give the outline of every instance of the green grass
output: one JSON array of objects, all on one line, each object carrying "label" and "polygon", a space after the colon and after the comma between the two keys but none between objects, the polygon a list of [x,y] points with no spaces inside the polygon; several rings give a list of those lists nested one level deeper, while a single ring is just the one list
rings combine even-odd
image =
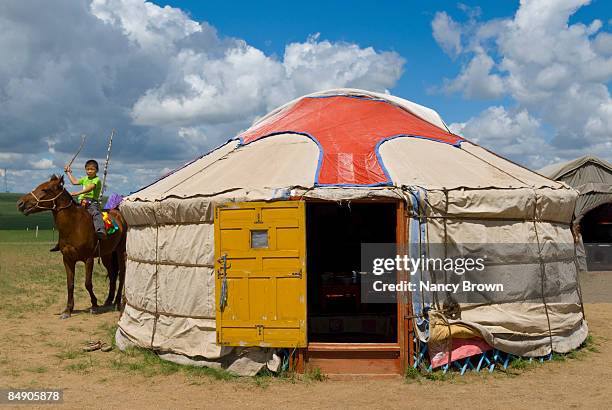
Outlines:
[{"label": "green grass", "polygon": [[62,351],[54,355],[61,360],[70,360],[81,357],[85,354],[84,353],[83,351],[70,348],[67,348]]},{"label": "green grass", "polygon": [[587,351],[595,353],[599,353],[600,351],[598,347],[600,345],[600,341],[596,339],[596,337],[592,335],[588,335],[587,337],[581,346],[582,349],[586,349]]},{"label": "green grass", "polygon": [[[273,380],[288,381],[294,384],[297,380],[294,372],[271,373],[265,366],[254,378],[242,378],[224,369],[201,366],[182,365],[164,360],[151,350],[133,347],[123,352],[118,351],[116,355],[111,359],[109,368],[142,376],[146,378],[176,374],[185,375],[187,383],[194,385],[200,385],[210,380],[242,382],[252,384],[260,388],[267,388]],[[328,378],[317,368],[307,372],[304,376],[304,381],[322,381]],[[111,329],[117,329],[114,325]]]},{"label": "green grass", "polygon": [[181,371],[182,366],[176,363],[163,360],[153,352],[147,349],[131,348],[117,358],[111,359],[111,368],[126,371],[133,373],[139,374],[145,377],[151,377],[159,375],[169,375]]},{"label": "green grass", "polygon": [[[228,381],[240,379],[239,377],[223,369],[196,366],[182,365],[162,359],[154,352],[150,350],[138,348],[129,348],[125,352],[121,352],[110,361],[110,367],[114,369],[140,375],[146,377],[162,376],[180,373],[185,375],[190,384],[201,384],[201,381],[208,379]],[[261,385],[268,382],[261,376],[255,383]]]},{"label": "green grass", "polygon": [[[23,239],[22,233],[18,231],[0,231],[0,301],[0,314],[4,314],[9,318],[19,318],[28,313],[38,313],[46,310],[51,306],[57,306],[58,312],[62,309],[66,299],[66,275],[60,254],[49,252],[50,244],[45,242],[33,243],[26,238],[26,243],[15,244],[16,239]],[[75,298],[78,302],[74,309],[89,309],[89,297],[83,285],[84,281],[84,263],[77,263],[75,279]],[[99,301],[106,297],[108,290],[108,282],[106,278],[106,271],[97,262],[94,266],[94,290]],[[87,301],[84,306],[83,300]]]},{"label": "green grass", "polygon": [[406,370],[404,376],[407,381],[420,379],[422,376],[421,372],[417,369],[411,366],[409,366]]},{"label": "green grass", "polygon": [[32,366],[34,367],[29,367],[25,369],[26,371],[34,373],[40,373],[38,374],[45,373],[48,371],[48,368],[44,366]]},{"label": "green grass", "polygon": [[306,381],[315,382],[319,382],[323,381],[327,379],[326,375],[322,373],[321,369],[317,367],[306,370],[302,378]]},{"label": "green grass", "polygon": [[94,364],[92,360],[90,359],[89,361],[85,360],[80,361],[75,363],[72,363],[64,367],[64,369],[70,371],[83,374],[87,374],[93,370]]},{"label": "green grass", "polygon": [[404,376],[404,380],[407,382],[421,382],[427,380],[437,382],[443,381],[454,380],[456,373],[452,370],[448,372],[444,373],[441,371],[435,371],[431,372],[426,370],[410,367],[405,370]]},{"label": "green grass", "polygon": [[513,358],[509,364],[509,368],[517,370],[525,370],[533,366],[537,363],[540,363],[536,360],[530,362],[528,359],[520,358]]},{"label": "green grass", "polygon": [[[0,230],[0,244],[5,243],[7,246],[11,244],[18,246],[22,244],[34,244],[49,245],[58,240],[58,235],[57,231],[48,229],[46,230],[39,230],[37,236],[35,230],[31,230],[27,231],[25,230]],[[47,250],[52,247],[48,246]]]},{"label": "green grass", "polygon": [[117,323],[109,323],[103,322],[98,325],[98,331],[102,336],[109,340],[112,347],[116,349],[115,336],[118,327]]},{"label": "green grass", "polygon": [[26,368],[26,371],[33,373],[47,373],[47,372],[49,369],[47,367],[43,366],[34,366]]},{"label": "green grass", "polygon": [[24,230],[28,227],[31,231],[38,225],[40,229],[49,230],[53,228],[53,220],[50,212],[43,212],[31,215],[26,217],[19,212],[16,207],[17,202],[23,194],[13,193],[0,193],[0,230]]}]

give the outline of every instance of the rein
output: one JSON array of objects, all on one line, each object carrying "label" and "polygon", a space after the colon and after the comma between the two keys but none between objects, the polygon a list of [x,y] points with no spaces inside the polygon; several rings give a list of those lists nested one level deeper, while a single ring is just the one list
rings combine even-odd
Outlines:
[{"label": "rein", "polygon": [[[74,204],[74,201],[71,199],[67,205],[60,207],[58,207],[55,201],[58,198],[66,191],[65,187],[62,191],[53,198],[49,199],[39,199],[32,190],[29,195],[32,195],[36,201],[35,208],[46,210],[57,211],[68,208]],[[39,205],[43,202],[52,202],[53,206],[52,208]]]}]

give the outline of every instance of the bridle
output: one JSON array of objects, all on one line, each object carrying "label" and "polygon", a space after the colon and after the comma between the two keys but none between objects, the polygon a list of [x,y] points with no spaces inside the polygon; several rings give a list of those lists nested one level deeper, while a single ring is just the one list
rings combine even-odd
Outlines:
[{"label": "bridle", "polygon": [[[34,207],[40,209],[45,210],[58,211],[69,207],[75,203],[71,199],[67,205],[60,207],[58,207],[55,201],[58,198],[67,190],[64,188],[54,197],[50,199],[40,199],[35,195],[33,190],[29,194],[32,195],[36,201],[36,203]],[[39,204],[43,202],[52,202],[53,207],[42,206]]]}]

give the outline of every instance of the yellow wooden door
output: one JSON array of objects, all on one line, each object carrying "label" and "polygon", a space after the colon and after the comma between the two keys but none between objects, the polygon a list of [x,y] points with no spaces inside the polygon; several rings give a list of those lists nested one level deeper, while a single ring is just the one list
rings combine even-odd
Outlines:
[{"label": "yellow wooden door", "polygon": [[216,323],[218,344],[229,346],[306,347],[306,279],[305,212],[304,201],[279,201],[275,202],[249,202],[225,204],[216,208],[215,217]]}]

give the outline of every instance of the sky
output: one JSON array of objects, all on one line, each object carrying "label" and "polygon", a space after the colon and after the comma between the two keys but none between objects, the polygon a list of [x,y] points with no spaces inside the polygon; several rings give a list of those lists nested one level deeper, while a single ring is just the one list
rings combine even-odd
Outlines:
[{"label": "sky", "polygon": [[106,191],[126,194],[148,184],[173,169],[227,141],[269,111],[301,95],[328,88],[351,87],[390,93],[437,110],[454,132],[532,169],[591,153],[612,161],[612,101],[609,88],[612,77],[612,3],[600,0],[451,1],[385,1],[231,2],[112,0],[4,0],[0,5],[0,189],[25,193],[54,173],[60,173],[78,147],[82,133],[88,136],[85,146],[73,168],[79,171],[86,159],[95,157],[103,167],[110,131],[115,130]]}]

